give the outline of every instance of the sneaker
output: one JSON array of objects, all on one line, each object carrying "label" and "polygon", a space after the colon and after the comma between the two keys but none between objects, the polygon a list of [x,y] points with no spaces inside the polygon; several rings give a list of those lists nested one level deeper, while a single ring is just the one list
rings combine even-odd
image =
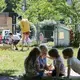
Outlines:
[{"label": "sneaker", "polygon": [[23,49],[19,50],[22,51],[23,51]]},{"label": "sneaker", "polygon": [[17,50],[18,50],[18,48],[14,49]]},{"label": "sneaker", "polygon": [[29,48],[26,49],[29,50]]}]

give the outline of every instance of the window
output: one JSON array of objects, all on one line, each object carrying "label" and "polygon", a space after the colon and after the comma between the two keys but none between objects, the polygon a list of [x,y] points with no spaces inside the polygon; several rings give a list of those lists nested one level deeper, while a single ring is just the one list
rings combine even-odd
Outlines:
[{"label": "window", "polygon": [[59,39],[64,39],[64,32],[59,32]]}]

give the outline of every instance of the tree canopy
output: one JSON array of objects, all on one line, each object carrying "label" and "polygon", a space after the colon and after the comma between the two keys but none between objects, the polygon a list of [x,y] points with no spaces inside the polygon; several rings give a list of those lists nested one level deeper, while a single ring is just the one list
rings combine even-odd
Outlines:
[{"label": "tree canopy", "polygon": [[[80,15],[79,17],[80,12],[80,8],[79,4],[80,6],[80,1],[78,0],[71,0],[71,4],[68,4],[66,0],[5,0],[6,4],[7,12],[9,9],[9,11],[13,10],[14,11],[20,15],[21,15],[27,18],[32,22],[35,23],[39,21],[48,20],[50,19],[51,21],[52,19],[57,20],[64,19],[66,24],[70,23],[74,24],[75,23],[79,23],[80,21]],[[3,9],[5,6],[4,0],[1,0],[0,3],[0,4],[4,4],[2,5],[0,5],[0,11],[3,10]],[[23,8],[26,7],[25,11],[24,12]]]},{"label": "tree canopy", "polygon": [[6,5],[4,0],[0,0],[0,12],[2,12],[5,8]]},{"label": "tree canopy", "polygon": [[17,8],[17,4],[19,4],[20,0],[5,0],[6,6],[5,10],[3,11],[6,12],[15,12],[13,11]]}]

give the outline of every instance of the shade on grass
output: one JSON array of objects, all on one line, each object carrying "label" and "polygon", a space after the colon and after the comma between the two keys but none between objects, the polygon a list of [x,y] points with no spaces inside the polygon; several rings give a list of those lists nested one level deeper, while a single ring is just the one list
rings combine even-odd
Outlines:
[{"label": "shade on grass", "polygon": [[21,51],[17,51],[5,50],[0,50],[0,74],[11,75],[18,75],[23,73],[24,71],[24,60],[28,55],[28,54],[31,49],[30,50],[22,52]]}]

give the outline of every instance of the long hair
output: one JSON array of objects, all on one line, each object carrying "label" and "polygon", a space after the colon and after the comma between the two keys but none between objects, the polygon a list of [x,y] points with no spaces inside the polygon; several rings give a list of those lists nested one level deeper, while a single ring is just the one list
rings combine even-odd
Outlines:
[{"label": "long hair", "polygon": [[35,62],[38,55],[39,57],[40,53],[40,50],[37,48],[33,48],[29,54],[29,56],[27,58],[26,65],[28,65],[29,61],[32,60],[33,62],[33,66]]}]

